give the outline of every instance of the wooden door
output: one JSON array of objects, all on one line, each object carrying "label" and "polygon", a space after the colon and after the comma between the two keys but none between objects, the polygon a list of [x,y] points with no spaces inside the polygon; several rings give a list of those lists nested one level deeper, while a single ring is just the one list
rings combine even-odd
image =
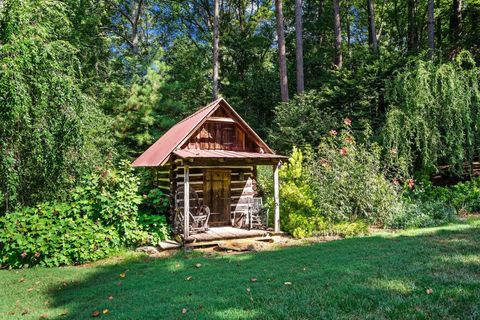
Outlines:
[{"label": "wooden door", "polygon": [[229,170],[213,169],[211,170],[206,170],[204,176],[204,185],[203,202],[210,208],[211,214],[209,222],[209,225],[215,226],[226,225],[231,225],[230,210],[230,206],[231,202],[230,197],[230,181],[231,171]]}]

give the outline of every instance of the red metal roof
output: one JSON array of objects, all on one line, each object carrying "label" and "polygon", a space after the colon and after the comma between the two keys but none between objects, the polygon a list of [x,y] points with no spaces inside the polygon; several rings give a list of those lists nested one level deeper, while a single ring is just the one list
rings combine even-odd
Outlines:
[{"label": "red metal roof", "polygon": [[[203,157],[244,158],[275,158],[279,159],[284,157],[273,154],[274,153],[253,130],[223,98],[219,98],[178,123],[171,128],[131,164],[136,167],[155,166],[164,165],[168,161],[171,154],[175,151],[175,154],[182,157],[182,151],[189,152],[198,152],[198,150],[178,150],[199,127],[205,122],[207,117],[214,113],[221,104],[232,111],[233,115],[238,118],[239,122],[255,139],[266,153],[254,153],[242,152],[222,151],[227,153],[222,154],[222,156],[215,156],[221,150],[215,150],[214,153],[209,153],[213,150],[202,150]],[[192,154],[191,157],[199,157]],[[246,156],[248,153],[250,156]]]},{"label": "red metal roof", "polygon": [[227,158],[250,159],[285,159],[289,157],[279,155],[266,153],[246,152],[235,151],[223,150],[201,150],[184,149],[175,151],[172,153],[184,159],[187,158]]},{"label": "red metal roof", "polygon": [[171,152],[177,148],[199,124],[201,124],[208,115],[215,110],[221,99],[217,99],[208,105],[202,108],[190,116],[184,119],[175,125],[170,129],[131,164],[136,167],[147,166],[159,166],[164,164],[167,162]]}]

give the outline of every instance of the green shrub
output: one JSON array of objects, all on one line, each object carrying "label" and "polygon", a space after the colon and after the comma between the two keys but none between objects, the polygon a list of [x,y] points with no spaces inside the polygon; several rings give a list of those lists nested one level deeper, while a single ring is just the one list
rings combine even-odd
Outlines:
[{"label": "green shrub", "polygon": [[144,210],[152,213],[153,214],[160,215],[168,213],[170,206],[170,200],[168,195],[159,188],[155,188],[149,190],[148,194],[144,195],[143,200],[141,205]]},{"label": "green shrub", "polygon": [[45,266],[56,266],[93,261],[105,257],[117,249],[121,245],[118,234],[114,227],[106,227],[101,224],[97,224],[84,215],[78,214],[72,214],[71,206],[62,203],[56,204],[45,203],[32,208],[26,208],[22,210],[9,213],[0,218],[0,265],[7,265],[11,267],[26,267],[39,264]]},{"label": "green shrub", "polygon": [[165,239],[168,234],[165,218],[158,216],[139,217],[137,207],[141,199],[137,192],[138,182],[131,172],[130,166],[126,162],[121,169],[109,168],[97,173],[86,176],[73,191],[69,203],[43,204],[9,213],[0,219],[0,264],[14,267],[31,266],[37,264],[48,266],[64,265],[96,260],[106,256],[120,247],[147,244],[157,244],[159,240]]},{"label": "green shrub", "polygon": [[337,223],[332,226],[329,233],[332,235],[336,235],[347,238],[362,235],[366,235],[369,233],[368,226],[364,221],[360,220],[353,222],[348,222],[346,221]]},{"label": "green shrub", "polygon": [[453,221],[456,217],[456,210],[451,206],[441,201],[426,201],[418,200],[414,202],[406,202],[397,208],[397,212],[389,217],[385,222],[385,227],[396,229],[401,229],[425,227],[429,227],[441,225]]},{"label": "green shrub", "polygon": [[377,144],[369,142],[369,130],[365,132],[364,143],[358,143],[351,133],[350,127],[351,121],[346,118],[344,129],[339,132],[332,130],[328,136],[324,137],[316,152],[306,164],[309,175],[309,181],[314,195],[314,205],[325,217],[335,222],[363,220],[370,224],[380,224],[393,213],[393,209],[401,200],[397,193],[393,184],[384,177],[381,157],[381,149]]},{"label": "green shrub", "polygon": [[117,231],[122,242],[127,245],[145,242],[147,235],[138,224],[138,206],[141,202],[141,198],[138,192],[138,188],[139,180],[131,173],[132,169],[128,162],[123,161],[119,169],[109,166],[105,170],[87,176],[83,178],[78,187],[75,188],[70,198],[73,212],[85,215],[94,222],[100,223],[105,226],[113,226]]},{"label": "green shrub", "polygon": [[406,198],[412,201],[420,200],[425,202],[432,201],[440,201],[454,207],[458,211],[462,210],[468,212],[480,212],[480,178],[476,177],[468,181],[462,182],[452,186],[447,186],[443,187],[439,186],[433,186],[431,182],[426,178],[422,178],[416,185],[414,189],[405,193]]},{"label": "green shrub", "polygon": [[159,242],[168,239],[170,234],[170,227],[165,216],[163,215],[157,215],[144,213],[139,215],[139,223],[143,230],[145,230],[148,234],[148,243],[154,245],[158,245]]}]

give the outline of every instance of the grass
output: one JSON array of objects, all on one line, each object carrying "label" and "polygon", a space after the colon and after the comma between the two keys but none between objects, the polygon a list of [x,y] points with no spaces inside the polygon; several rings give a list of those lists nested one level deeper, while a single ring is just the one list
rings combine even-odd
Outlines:
[{"label": "grass", "polygon": [[[129,254],[86,266],[58,268],[37,268],[25,270],[0,271],[0,318],[11,319],[76,319],[89,319],[94,310],[100,310],[100,318],[111,319],[358,319],[480,319],[480,224],[478,220],[462,224],[343,240],[260,253],[210,257],[191,254],[156,260],[133,254]],[[109,309],[109,314],[102,314],[103,309]]]}]

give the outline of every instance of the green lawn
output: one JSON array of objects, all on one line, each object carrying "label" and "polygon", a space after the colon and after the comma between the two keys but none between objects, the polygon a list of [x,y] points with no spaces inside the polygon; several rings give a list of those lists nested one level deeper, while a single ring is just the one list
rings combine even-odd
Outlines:
[{"label": "green lawn", "polygon": [[[443,319],[447,318],[480,319],[480,221],[443,227],[404,232],[395,235],[387,234],[329,242],[300,247],[293,247],[261,253],[210,257],[194,255],[152,260],[142,256],[132,255],[88,266],[59,268],[39,268],[15,271],[0,270],[0,317],[11,319],[38,319],[46,316],[50,319],[88,319],[94,310],[109,309],[109,314],[99,316],[105,319],[179,319],[183,318],[216,319],[336,319]],[[126,277],[120,277],[125,271]]]}]

